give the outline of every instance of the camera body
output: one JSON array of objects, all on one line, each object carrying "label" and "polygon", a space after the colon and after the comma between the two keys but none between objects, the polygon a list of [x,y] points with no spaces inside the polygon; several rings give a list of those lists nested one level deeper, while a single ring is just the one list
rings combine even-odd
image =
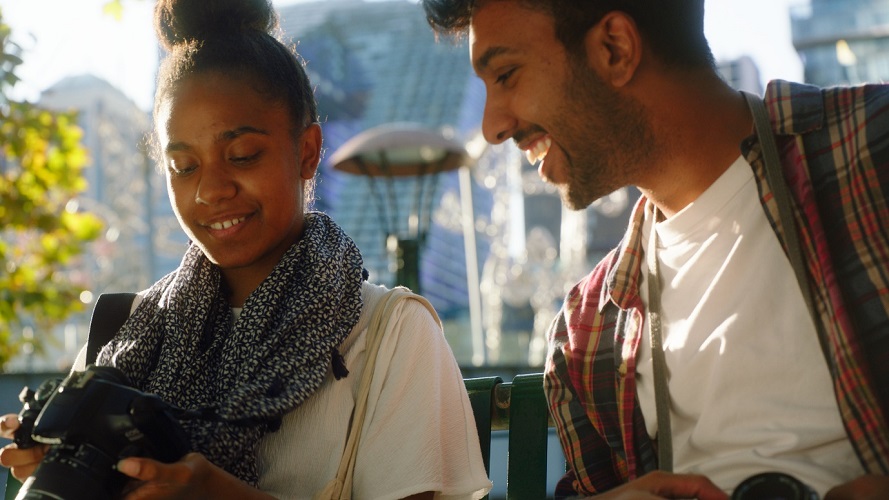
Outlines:
[{"label": "camera body", "polygon": [[25,388],[20,396],[24,406],[19,415],[20,425],[14,440],[20,447],[25,448],[41,443],[50,445],[49,450],[31,477],[24,482],[17,499],[111,499],[119,496],[128,478],[113,468],[120,459],[130,456],[142,456],[169,463],[177,460],[190,451],[190,440],[175,417],[178,410],[154,395],[144,393],[134,388],[124,373],[113,367],[89,365],[84,372],[74,372],[62,381],[46,381],[34,393]]}]

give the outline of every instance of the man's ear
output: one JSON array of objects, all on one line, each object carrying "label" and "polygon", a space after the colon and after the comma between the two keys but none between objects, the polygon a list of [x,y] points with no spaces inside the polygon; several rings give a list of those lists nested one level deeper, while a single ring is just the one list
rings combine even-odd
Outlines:
[{"label": "man's ear", "polygon": [[321,153],[322,139],[321,126],[317,123],[313,123],[306,127],[299,139],[301,143],[300,154],[300,176],[304,179],[308,180],[314,177],[319,165]]},{"label": "man's ear", "polygon": [[642,40],[635,21],[626,14],[620,11],[610,11],[600,21],[587,32],[584,41],[589,64],[596,69],[600,76],[615,87],[622,87],[631,81],[640,63],[643,51]]}]

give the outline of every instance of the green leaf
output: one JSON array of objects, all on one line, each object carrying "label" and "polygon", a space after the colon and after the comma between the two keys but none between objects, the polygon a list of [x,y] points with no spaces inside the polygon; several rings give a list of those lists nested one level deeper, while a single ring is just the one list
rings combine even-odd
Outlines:
[{"label": "green leaf", "polygon": [[[4,21],[0,8],[0,168],[0,370],[24,343],[20,333],[25,326],[31,326],[38,332],[47,332],[70,315],[84,309],[78,298],[85,284],[71,281],[71,266],[86,249],[86,245],[100,235],[103,223],[93,214],[64,210],[68,201],[77,198],[86,188],[83,170],[88,158],[75,113],[56,113],[27,102],[10,99],[14,86],[21,80],[12,71],[22,63],[21,48],[12,41],[11,31]],[[38,353],[44,342],[51,342],[52,338],[36,335],[31,342]],[[119,17],[122,6],[119,0],[110,2],[110,13]]]},{"label": "green leaf", "polygon": [[104,14],[113,17],[116,21],[121,21],[123,16],[123,6],[121,0],[111,0],[103,5],[102,9]]}]

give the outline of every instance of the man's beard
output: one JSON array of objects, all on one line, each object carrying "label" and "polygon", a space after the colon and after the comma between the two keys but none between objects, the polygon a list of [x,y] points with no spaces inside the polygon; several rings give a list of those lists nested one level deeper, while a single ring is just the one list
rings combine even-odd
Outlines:
[{"label": "man's beard", "polygon": [[564,95],[575,97],[566,101],[560,114],[570,118],[565,120],[562,144],[566,162],[567,183],[558,186],[563,201],[567,207],[573,210],[583,210],[598,199],[620,188],[636,182],[641,172],[652,167],[656,148],[656,143],[646,111],[640,103],[634,99],[620,94],[612,89],[582,61],[576,61],[572,66],[572,77],[563,88]]}]

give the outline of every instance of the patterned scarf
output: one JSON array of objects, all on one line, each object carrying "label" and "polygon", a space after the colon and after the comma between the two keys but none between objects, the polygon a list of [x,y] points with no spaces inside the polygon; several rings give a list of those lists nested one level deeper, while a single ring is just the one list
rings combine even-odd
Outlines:
[{"label": "patterned scarf", "polygon": [[361,308],[362,257],[354,243],[329,217],[318,212],[306,213],[304,237],[287,251],[271,274],[248,298],[236,323],[226,298],[219,268],[211,263],[195,245],[190,245],[179,268],[155,284],[116,336],[98,355],[97,365],[114,365],[126,373],[140,390],[159,395],[164,400],[186,410],[198,410],[219,417],[213,421],[199,419],[182,422],[194,448],[212,462],[252,485],[257,485],[256,448],[261,437],[279,427],[282,416],[307,400],[325,379],[332,361],[342,361],[337,350],[357,322]]}]

